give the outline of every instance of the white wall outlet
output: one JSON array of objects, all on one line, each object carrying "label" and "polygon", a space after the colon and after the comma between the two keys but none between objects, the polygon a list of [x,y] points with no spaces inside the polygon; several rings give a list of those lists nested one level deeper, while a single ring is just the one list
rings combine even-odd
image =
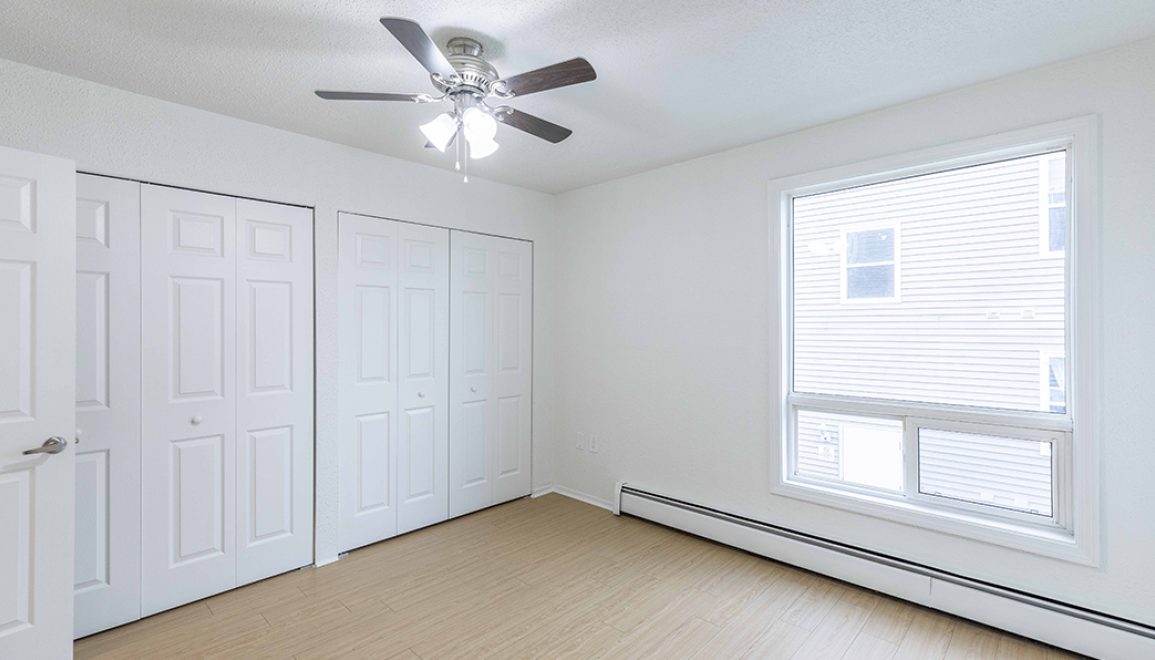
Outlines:
[{"label": "white wall outlet", "polygon": [[597,435],[591,434],[589,436],[589,451],[594,454],[598,453],[599,449],[599,439]]},{"label": "white wall outlet", "polygon": [[580,451],[585,451],[586,445],[586,437],[584,433],[576,433],[576,449]]}]

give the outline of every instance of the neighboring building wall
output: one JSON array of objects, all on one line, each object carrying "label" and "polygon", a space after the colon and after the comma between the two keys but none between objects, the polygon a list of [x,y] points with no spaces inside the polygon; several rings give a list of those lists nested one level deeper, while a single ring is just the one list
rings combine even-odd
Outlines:
[{"label": "neighboring building wall", "polygon": [[[1026,410],[1049,410],[1048,358],[1063,356],[1065,285],[1063,251],[1052,251],[1052,234],[1062,230],[1065,160],[1061,154],[1035,156],[795,199],[794,205],[795,391]],[[999,478],[999,464],[1021,462],[1022,445],[991,443],[976,451],[976,447],[940,439],[938,456],[946,461],[923,467],[923,486],[945,495],[988,500],[996,494],[1010,506],[1027,489],[1036,494],[1025,507],[1041,509],[1050,499],[1049,473],[1031,476],[1047,480],[1048,488],[1028,487],[1017,468]],[[837,418],[810,417],[799,425],[798,473],[838,479],[842,433]],[[872,267],[880,278],[894,278],[864,292],[853,282],[855,263],[882,263]],[[851,233],[874,229],[878,240],[895,242],[890,252],[860,248],[857,260]],[[1058,197],[1047,197],[1051,171],[1057,173]],[[1055,231],[1049,220],[1049,200],[1058,199]]]}]

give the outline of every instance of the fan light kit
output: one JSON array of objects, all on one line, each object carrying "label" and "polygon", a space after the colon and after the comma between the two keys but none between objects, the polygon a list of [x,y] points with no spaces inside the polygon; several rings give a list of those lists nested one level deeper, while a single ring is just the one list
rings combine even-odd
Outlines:
[{"label": "fan light kit", "polygon": [[485,50],[477,40],[466,37],[454,37],[447,42],[448,55],[444,54],[417,23],[405,18],[380,18],[382,24],[427,70],[439,95],[421,94],[316,91],[317,96],[327,100],[394,101],[418,103],[452,102],[453,108],[420,127],[428,148],[435,148],[444,153],[451,145],[456,145],[457,169],[464,169],[464,180],[468,182],[468,160],[488,157],[500,148],[495,139],[499,122],[556,144],[569,137],[573,131],[505,105],[489,105],[486,99],[493,98],[503,101],[516,97],[594,80],[597,74],[585,59],[577,58],[507,78],[501,78],[494,67],[481,57]]}]

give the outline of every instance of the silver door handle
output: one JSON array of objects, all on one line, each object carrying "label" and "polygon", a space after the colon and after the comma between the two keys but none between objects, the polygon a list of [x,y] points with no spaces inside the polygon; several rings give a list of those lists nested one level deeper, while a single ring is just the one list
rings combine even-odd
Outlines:
[{"label": "silver door handle", "polygon": [[24,451],[23,455],[44,454],[57,454],[62,452],[68,445],[67,440],[58,436],[54,436],[45,441],[41,447]]}]

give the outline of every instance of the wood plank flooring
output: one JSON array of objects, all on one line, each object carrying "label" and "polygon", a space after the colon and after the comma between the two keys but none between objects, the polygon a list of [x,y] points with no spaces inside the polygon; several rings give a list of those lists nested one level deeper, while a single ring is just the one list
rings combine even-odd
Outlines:
[{"label": "wood plank flooring", "polygon": [[618,516],[557,494],[509,503],[352,552],[337,563],[322,568],[295,571],[75,642],[77,660],[587,660],[976,660],[1071,660],[1075,656],[632,518]]}]

